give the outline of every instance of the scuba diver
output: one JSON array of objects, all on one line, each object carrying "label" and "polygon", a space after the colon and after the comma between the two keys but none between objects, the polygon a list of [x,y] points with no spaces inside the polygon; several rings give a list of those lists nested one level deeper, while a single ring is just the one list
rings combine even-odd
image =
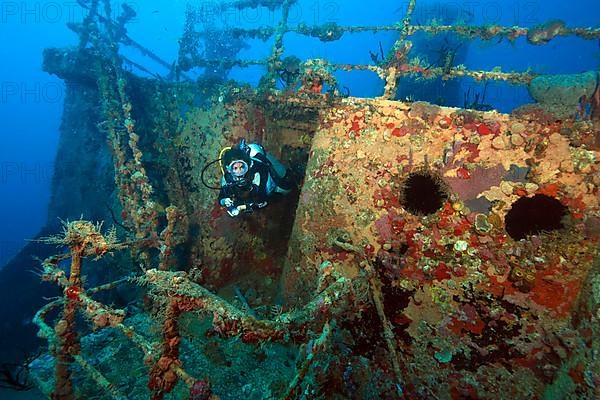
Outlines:
[{"label": "scuba diver", "polygon": [[238,146],[223,148],[219,158],[223,175],[218,199],[220,205],[225,208],[231,217],[235,217],[243,213],[250,213],[254,210],[264,208],[268,203],[269,198],[275,194],[285,195],[291,191],[293,184],[289,172],[281,162],[266,152],[262,145],[254,143],[247,144],[243,138]]}]

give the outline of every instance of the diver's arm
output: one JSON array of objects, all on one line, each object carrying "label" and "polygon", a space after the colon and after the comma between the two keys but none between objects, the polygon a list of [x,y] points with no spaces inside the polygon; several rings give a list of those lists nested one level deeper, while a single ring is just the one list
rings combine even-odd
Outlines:
[{"label": "diver's arm", "polygon": [[223,207],[229,207],[233,205],[233,200],[231,197],[230,189],[224,177],[223,177],[221,181],[221,187],[218,198],[219,204]]}]

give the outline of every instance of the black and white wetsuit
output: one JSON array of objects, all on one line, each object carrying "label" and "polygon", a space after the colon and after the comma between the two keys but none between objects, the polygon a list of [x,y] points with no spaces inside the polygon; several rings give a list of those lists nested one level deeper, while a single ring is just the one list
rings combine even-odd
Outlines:
[{"label": "black and white wetsuit", "polygon": [[219,202],[221,206],[225,206],[224,199],[229,198],[234,201],[234,207],[244,204],[259,208],[266,206],[269,197],[275,193],[286,194],[290,192],[293,185],[290,181],[288,172],[281,162],[267,153],[261,145],[257,144],[249,144],[250,152],[250,157],[252,162],[247,173],[241,178],[236,178],[226,170],[221,182],[221,187],[219,195]]}]

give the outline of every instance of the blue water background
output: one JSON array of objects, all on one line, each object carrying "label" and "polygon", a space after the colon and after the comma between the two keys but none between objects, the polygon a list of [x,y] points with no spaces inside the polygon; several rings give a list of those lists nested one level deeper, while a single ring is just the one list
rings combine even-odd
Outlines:
[{"label": "blue water background", "polygon": [[[77,37],[66,26],[66,22],[80,22],[84,13],[76,2],[1,2],[0,29],[0,163],[0,266],[6,263],[46,222],[51,180],[55,169],[69,167],[54,164],[59,135],[59,127],[65,91],[62,80],[41,71],[43,48],[77,44]],[[419,2],[414,19],[424,25],[434,19],[443,24],[459,23],[462,19],[473,25],[489,24],[516,25],[528,27],[554,19],[564,20],[569,26],[600,26],[600,3],[596,0],[560,1],[519,1],[493,1]],[[457,53],[459,61],[471,69],[490,69],[499,65],[505,71],[524,71],[529,68],[539,73],[574,73],[599,69],[600,51],[598,40],[588,41],[576,38],[558,38],[543,46],[530,46],[523,37],[513,44],[503,41],[461,43]],[[370,25],[393,24],[403,17],[408,1],[352,1],[300,0],[290,15],[290,26],[302,22],[308,25],[336,22],[341,25]],[[185,1],[162,1],[128,2],[139,14],[128,27],[129,35],[168,62],[175,61],[178,52],[177,42],[183,30]],[[285,56],[294,54],[304,60],[308,58],[325,58],[338,63],[371,63],[369,51],[378,52],[380,42],[386,52],[394,42],[395,34],[385,33],[346,34],[339,42],[322,43],[316,39],[288,33],[284,38]],[[262,9],[241,13],[231,9],[223,13],[214,10],[215,1],[197,1],[191,3],[210,10],[209,23],[215,27],[232,26],[252,28],[266,24],[277,24],[281,13]],[[466,79],[444,85],[455,85],[454,93],[440,83],[416,86],[415,99],[435,97],[448,105],[462,106],[465,91],[481,93],[483,87]],[[525,88],[497,83],[488,86],[485,100],[503,112],[531,100]],[[372,97],[382,94],[383,83],[375,74],[367,72],[337,73],[341,86],[347,86],[353,96]],[[415,37],[412,56],[419,53],[432,59],[444,42],[444,38],[432,38],[421,35]],[[258,40],[249,41],[250,47],[239,53],[242,58],[257,59],[269,56],[273,39],[265,43]],[[229,76],[255,85],[264,70],[258,66],[246,69],[234,68]],[[166,75],[170,71],[143,57],[136,51],[125,49],[123,53],[159,74]],[[194,78],[205,71],[200,69],[190,73]],[[112,7],[118,10],[119,2],[114,2]],[[456,44],[456,37],[449,40]],[[145,75],[133,68],[134,72]]]}]

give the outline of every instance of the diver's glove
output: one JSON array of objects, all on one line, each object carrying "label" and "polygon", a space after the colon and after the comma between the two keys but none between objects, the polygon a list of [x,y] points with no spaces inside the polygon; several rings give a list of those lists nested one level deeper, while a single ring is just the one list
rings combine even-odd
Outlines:
[{"label": "diver's glove", "polygon": [[235,217],[239,215],[240,214],[240,210],[239,207],[230,206],[226,208],[227,212],[231,217]]},{"label": "diver's glove", "polygon": [[233,207],[234,203],[233,199],[232,199],[228,197],[221,200],[221,205],[228,208]]},{"label": "diver's glove", "polygon": [[238,216],[241,212],[252,212],[252,205],[244,204],[240,204],[242,205],[227,207],[227,211],[230,216],[234,217]]}]

